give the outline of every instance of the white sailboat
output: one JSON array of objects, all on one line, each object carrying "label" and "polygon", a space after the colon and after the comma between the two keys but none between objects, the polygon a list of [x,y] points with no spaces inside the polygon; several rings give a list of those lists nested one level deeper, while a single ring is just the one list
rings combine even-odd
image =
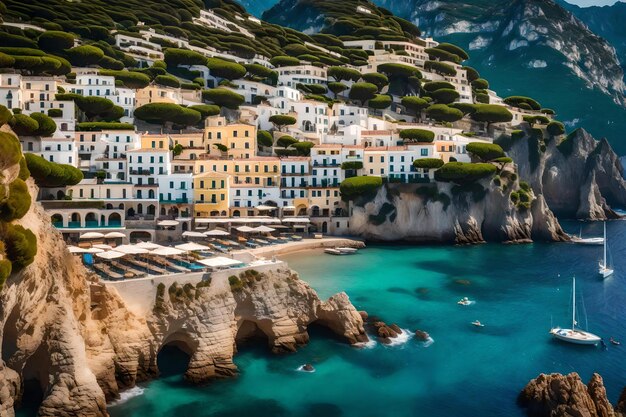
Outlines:
[{"label": "white sailboat", "polygon": [[574,235],[571,236],[571,242],[586,245],[600,245],[604,244],[605,240],[604,238],[598,237],[583,238],[582,235],[582,226],[581,228],[578,236]]},{"label": "white sailboat", "polygon": [[609,267],[607,263],[607,249],[606,226],[606,222],[604,222],[604,230],[603,259],[604,260],[599,263],[599,272],[600,276],[604,279],[612,275],[614,271],[613,269],[609,268]]},{"label": "white sailboat", "polygon": [[563,341],[576,344],[592,345],[596,345],[601,341],[600,337],[592,333],[576,328],[576,298],[575,277],[573,278],[572,297],[572,327],[571,329],[556,327],[551,329],[550,333],[556,338]]}]

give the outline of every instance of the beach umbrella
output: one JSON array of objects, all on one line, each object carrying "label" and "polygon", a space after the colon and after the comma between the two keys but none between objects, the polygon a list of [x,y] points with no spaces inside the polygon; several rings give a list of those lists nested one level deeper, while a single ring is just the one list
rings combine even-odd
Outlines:
[{"label": "beach umbrella", "polygon": [[157,223],[158,226],[169,227],[177,226],[180,222],[175,220],[163,220]]},{"label": "beach umbrella", "polygon": [[254,229],[256,232],[265,233],[269,233],[275,231],[275,229],[267,226],[262,226],[259,226]]},{"label": "beach umbrella", "polygon": [[213,257],[215,258],[210,258],[199,260],[197,262],[209,267],[216,268],[222,267],[226,267],[243,264],[243,262],[229,258],[225,257]]},{"label": "beach umbrella", "polygon": [[106,234],[102,237],[109,239],[116,238],[125,238],[126,236],[126,235],[120,232],[110,232]]},{"label": "beach umbrella", "polygon": [[149,252],[147,249],[142,248],[135,245],[122,245],[116,247],[115,250],[116,251],[126,254],[145,254]]},{"label": "beach umbrella", "polygon": [[256,209],[260,211],[268,211],[277,209],[278,208],[274,206],[262,205],[258,205],[260,206],[256,206]]},{"label": "beach umbrella", "polygon": [[202,238],[206,235],[200,232],[190,231],[185,231],[187,232],[183,232],[182,235],[184,237],[191,237]]},{"label": "beach umbrella", "polygon": [[115,251],[108,251],[106,252],[98,253],[94,256],[96,256],[103,259],[108,259],[108,260],[112,259],[116,259],[124,256],[127,254]]},{"label": "beach umbrella", "polygon": [[149,251],[152,250],[163,248],[164,246],[155,243],[149,242],[141,242],[134,245],[134,246],[139,248],[149,250]]},{"label": "beach umbrella", "polygon": [[99,248],[93,247],[91,248],[85,249],[85,253],[97,254],[100,253],[104,252],[104,250]]},{"label": "beach umbrella", "polygon": [[88,232],[83,234],[78,238],[81,239],[93,239],[104,238],[104,234],[97,232]]},{"label": "beach umbrella", "polygon": [[306,218],[302,218],[295,217],[291,218],[285,218],[281,221],[284,223],[310,223],[310,219]]},{"label": "beach umbrella", "polygon": [[161,247],[163,248],[156,249],[150,252],[150,254],[154,255],[163,256],[171,256],[180,255],[185,253],[185,251],[178,249],[170,247]]},{"label": "beach umbrella", "polygon": [[226,231],[218,229],[213,229],[215,230],[212,230],[205,232],[204,233],[205,236],[226,236],[230,235],[230,233]]},{"label": "beach umbrella", "polygon": [[87,251],[86,249],[74,246],[67,246],[68,249],[70,253],[75,254],[79,254],[86,253]]},{"label": "beach umbrella", "polygon": [[242,227],[237,227],[236,230],[243,233],[249,233],[255,231],[255,229],[251,227],[245,226],[240,226]]},{"label": "beach umbrella", "polygon": [[94,248],[96,248],[105,250],[109,250],[113,249],[112,246],[105,244],[95,244],[91,246]]},{"label": "beach umbrella", "polygon": [[211,248],[210,247],[203,245],[198,244],[193,242],[178,245],[176,245],[175,248],[178,249],[185,251],[203,251],[208,250]]}]

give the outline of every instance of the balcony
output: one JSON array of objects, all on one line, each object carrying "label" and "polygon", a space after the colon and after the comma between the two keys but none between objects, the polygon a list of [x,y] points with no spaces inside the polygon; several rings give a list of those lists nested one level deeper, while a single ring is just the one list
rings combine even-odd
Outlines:
[{"label": "balcony", "polygon": [[150,175],[152,174],[150,170],[145,170],[139,169],[141,170],[130,170],[130,175]]},{"label": "balcony", "polygon": [[347,155],[345,158],[348,160],[361,160],[362,158],[362,156],[360,155]]},{"label": "balcony", "polygon": [[316,160],[313,164],[314,167],[339,167],[340,165],[340,163],[336,161],[328,162],[330,161],[324,161],[320,163],[317,161]]},{"label": "balcony", "polygon": [[161,199],[158,201],[162,204],[188,204],[192,203],[192,199],[188,198],[180,198],[178,199],[173,199],[169,200],[165,199]]}]

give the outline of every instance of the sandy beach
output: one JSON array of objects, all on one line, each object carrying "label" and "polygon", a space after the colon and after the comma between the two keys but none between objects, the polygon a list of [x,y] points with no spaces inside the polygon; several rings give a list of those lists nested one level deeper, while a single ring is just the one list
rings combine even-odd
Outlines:
[{"label": "sandy beach", "polygon": [[324,237],[320,239],[307,238],[297,242],[291,242],[256,248],[231,252],[234,256],[247,253],[251,254],[257,257],[261,257],[270,258],[270,257],[284,255],[302,251],[325,248],[347,247],[358,248],[364,248],[365,244],[363,241],[349,238],[333,237]]}]

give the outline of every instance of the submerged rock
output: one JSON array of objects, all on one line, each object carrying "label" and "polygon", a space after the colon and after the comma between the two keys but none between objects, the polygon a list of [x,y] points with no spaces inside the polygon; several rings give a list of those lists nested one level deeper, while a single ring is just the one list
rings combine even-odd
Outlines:
[{"label": "submerged rock", "polygon": [[427,341],[430,337],[429,333],[425,331],[419,329],[415,331],[415,338],[420,341]]}]

